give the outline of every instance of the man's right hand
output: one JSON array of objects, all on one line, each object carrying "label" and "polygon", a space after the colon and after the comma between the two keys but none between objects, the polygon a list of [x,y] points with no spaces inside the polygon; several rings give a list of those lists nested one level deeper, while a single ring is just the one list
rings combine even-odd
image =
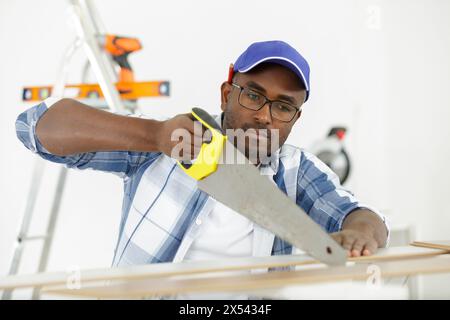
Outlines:
[{"label": "man's right hand", "polygon": [[169,157],[182,161],[188,161],[196,158],[200,151],[202,142],[208,140],[208,134],[203,134],[206,130],[198,121],[194,121],[194,117],[190,113],[178,115],[168,120],[160,122],[160,130],[158,134],[159,139],[158,144],[158,149]]}]

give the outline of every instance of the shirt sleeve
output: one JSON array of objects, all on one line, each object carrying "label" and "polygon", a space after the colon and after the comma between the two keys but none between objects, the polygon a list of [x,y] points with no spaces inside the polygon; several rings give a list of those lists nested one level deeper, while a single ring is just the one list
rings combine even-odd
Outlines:
[{"label": "shirt sleeve", "polygon": [[68,168],[81,169],[79,170],[90,169],[113,173],[123,178],[133,175],[137,168],[148,161],[154,162],[162,153],[156,152],[113,151],[80,153],[66,156],[58,156],[50,153],[39,141],[36,135],[36,126],[39,120],[49,107],[58,100],[50,98],[43,102],[30,108],[19,115],[15,124],[17,137],[29,150],[46,160],[64,165]]},{"label": "shirt sleeve", "polygon": [[298,174],[297,199],[297,204],[304,209],[306,213],[329,233],[341,231],[343,222],[347,215],[356,209],[366,208],[377,214],[384,223],[388,233],[388,239],[386,247],[389,241],[389,227],[385,217],[377,210],[358,201],[350,191],[341,186],[338,176],[317,157],[303,150]]}]

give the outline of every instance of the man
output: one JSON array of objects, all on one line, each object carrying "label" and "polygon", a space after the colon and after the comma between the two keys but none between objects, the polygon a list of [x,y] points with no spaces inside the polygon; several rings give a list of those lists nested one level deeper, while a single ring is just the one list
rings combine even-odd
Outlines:
[{"label": "man", "polygon": [[[178,140],[172,141],[171,136],[176,129],[184,128],[191,133],[193,147],[188,156],[194,159],[198,151],[197,142],[203,138],[194,128],[194,122],[188,113],[164,121],[122,116],[95,109],[71,99],[48,100],[20,114],[16,122],[17,134],[25,146],[45,159],[79,169],[89,168],[115,173],[123,177],[125,192],[119,234],[112,265],[124,265],[231,257],[292,254],[292,246],[197,189],[195,180],[186,175],[173,157],[187,157],[186,152],[173,156],[173,149],[179,144]],[[257,162],[259,170],[269,178],[314,220],[348,251],[349,256],[369,255],[386,245],[389,231],[382,216],[356,200],[353,195],[340,186],[337,176],[314,156],[298,148],[284,144],[293,126],[301,116],[303,104],[309,99],[309,63],[293,48],[282,40],[253,43],[236,61],[228,79],[221,87],[221,107],[223,114],[216,119],[223,129],[256,129],[257,139],[264,140],[260,134],[265,128],[278,133],[278,141],[272,141],[272,134],[266,139],[268,144],[282,146],[268,155],[270,161]],[[247,145],[244,151],[247,156],[250,150]]]}]

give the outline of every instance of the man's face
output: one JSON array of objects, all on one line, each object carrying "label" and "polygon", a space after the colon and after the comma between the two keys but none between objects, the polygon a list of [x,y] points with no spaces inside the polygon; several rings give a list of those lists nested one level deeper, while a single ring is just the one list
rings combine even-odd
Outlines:
[{"label": "man's face", "polygon": [[[274,145],[280,147],[284,144],[294,124],[300,117],[301,111],[296,113],[292,120],[288,122],[284,122],[271,116],[270,107],[270,103],[266,103],[260,110],[255,111],[243,107],[239,102],[240,89],[224,81],[221,87],[221,108],[224,113],[223,129],[241,129],[245,131],[249,129],[255,129],[258,135],[258,129],[267,129],[267,133],[275,129],[278,133],[278,141],[273,141],[277,137],[271,134],[266,141],[268,145],[268,150],[275,151],[270,147]],[[306,96],[306,92],[304,88],[300,83],[298,77],[290,70],[280,65],[271,63],[265,63],[258,66],[246,73],[238,73],[233,77],[233,82],[241,87],[250,89],[255,92],[263,95],[269,99],[286,102],[298,108],[302,105]],[[248,158],[249,150],[246,142],[245,153]],[[257,139],[259,140],[262,135],[260,134]]]}]

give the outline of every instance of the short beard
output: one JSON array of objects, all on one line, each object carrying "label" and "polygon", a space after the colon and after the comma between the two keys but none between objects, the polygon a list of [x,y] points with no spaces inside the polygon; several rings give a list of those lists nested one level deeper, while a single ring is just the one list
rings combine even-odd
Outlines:
[{"label": "short beard", "polygon": [[[224,112],[222,126],[224,133],[232,133],[227,135],[230,142],[232,142],[235,147],[244,154],[246,158],[256,165],[261,164],[259,163],[266,164],[270,161],[270,156],[281,147],[280,143],[281,141],[279,131],[274,129],[270,130],[263,126],[252,126],[246,123],[244,123],[242,127],[235,126],[235,119],[233,114],[229,109],[228,105]],[[266,134],[264,143],[260,143],[263,142],[259,136],[257,141],[250,142],[249,137],[242,138],[242,134],[257,130],[263,130],[262,135]],[[257,149],[255,150],[256,145]],[[278,149],[274,150],[274,148]]]}]

